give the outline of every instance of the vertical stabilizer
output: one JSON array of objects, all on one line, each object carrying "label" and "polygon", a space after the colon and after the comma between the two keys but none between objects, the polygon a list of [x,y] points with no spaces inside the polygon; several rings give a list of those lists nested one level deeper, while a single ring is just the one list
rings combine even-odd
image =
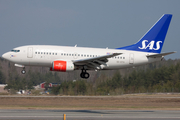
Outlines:
[{"label": "vertical stabilizer", "polygon": [[138,42],[132,45],[119,48],[116,49],[118,49],[131,50],[144,52],[161,53],[161,50],[163,46],[167,31],[168,31],[169,26],[172,16],[171,14],[165,14],[152,26]]}]

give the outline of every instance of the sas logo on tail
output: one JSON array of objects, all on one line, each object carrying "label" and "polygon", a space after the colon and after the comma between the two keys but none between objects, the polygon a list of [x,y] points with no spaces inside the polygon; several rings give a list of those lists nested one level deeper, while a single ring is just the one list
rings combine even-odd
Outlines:
[{"label": "sas logo on tail", "polygon": [[142,43],[142,47],[137,47],[140,49],[145,49],[149,48],[151,50],[159,50],[160,48],[160,43],[162,43],[162,41],[157,41],[156,44],[156,48],[154,48],[155,41],[151,41],[150,43],[146,45],[146,42],[147,44],[148,40],[143,40]]}]

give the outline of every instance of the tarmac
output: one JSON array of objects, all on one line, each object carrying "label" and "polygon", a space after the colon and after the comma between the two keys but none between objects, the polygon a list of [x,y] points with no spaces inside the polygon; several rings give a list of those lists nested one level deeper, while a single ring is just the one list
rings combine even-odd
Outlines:
[{"label": "tarmac", "polygon": [[160,110],[44,110],[28,109],[22,110],[24,109],[0,109],[0,120],[63,120],[63,114],[66,114],[66,120],[179,120],[180,118],[180,111],[176,111]]}]

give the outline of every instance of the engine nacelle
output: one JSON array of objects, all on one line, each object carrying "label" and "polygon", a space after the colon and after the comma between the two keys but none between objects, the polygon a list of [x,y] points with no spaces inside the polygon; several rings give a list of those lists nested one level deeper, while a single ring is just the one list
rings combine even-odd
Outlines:
[{"label": "engine nacelle", "polygon": [[74,65],[71,61],[67,61],[58,60],[54,61],[51,68],[49,69],[52,71],[61,71],[59,72],[73,71],[74,69]]}]

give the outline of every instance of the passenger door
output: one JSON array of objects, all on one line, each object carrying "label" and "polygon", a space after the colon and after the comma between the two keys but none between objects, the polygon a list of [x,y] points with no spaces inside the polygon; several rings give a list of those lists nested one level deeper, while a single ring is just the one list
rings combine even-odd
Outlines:
[{"label": "passenger door", "polygon": [[28,47],[27,53],[27,57],[30,58],[34,57],[33,56],[33,48],[32,47]]},{"label": "passenger door", "polygon": [[129,58],[129,64],[134,64],[134,54],[132,53],[130,53]]}]

